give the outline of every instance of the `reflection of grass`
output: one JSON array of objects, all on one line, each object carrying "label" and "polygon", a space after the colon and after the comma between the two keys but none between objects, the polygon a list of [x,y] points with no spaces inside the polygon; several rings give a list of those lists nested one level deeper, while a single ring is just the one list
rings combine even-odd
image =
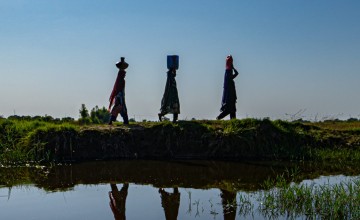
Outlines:
[{"label": "reflection of grass", "polygon": [[[254,211],[254,205],[251,199],[251,195],[253,194],[241,194],[240,192],[239,197],[239,201],[238,205],[239,207],[239,211],[238,213],[246,219],[246,217],[252,215]],[[252,219],[254,219],[253,217]]]},{"label": "reflection of grass", "polygon": [[32,167],[28,166],[24,167],[1,168],[0,169],[0,185],[11,187],[14,186],[20,186],[30,184],[34,182],[34,178],[37,179],[42,179],[46,177],[47,173],[48,173],[46,168],[41,166],[36,166]]}]

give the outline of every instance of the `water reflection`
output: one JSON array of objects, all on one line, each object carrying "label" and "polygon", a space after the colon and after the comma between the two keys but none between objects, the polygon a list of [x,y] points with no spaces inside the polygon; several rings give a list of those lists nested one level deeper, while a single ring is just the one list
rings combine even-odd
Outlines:
[{"label": "water reflection", "polygon": [[125,220],[126,218],[125,209],[126,211],[126,200],[128,193],[129,184],[127,183],[123,184],[123,185],[120,191],[118,190],[117,185],[112,183],[111,185],[110,183],[111,189],[110,193],[109,191],[110,205],[111,209],[114,215],[115,220]]},{"label": "water reflection", "polygon": [[221,190],[222,205],[223,207],[224,220],[235,220],[236,214],[237,205],[236,200],[236,196],[237,194],[238,193],[225,190]]},{"label": "water reflection", "polygon": [[121,161],[93,162],[77,164],[48,167],[30,167],[0,168],[0,185],[10,186],[17,185],[26,182],[34,183],[35,185],[48,191],[60,191],[69,190],[78,184],[121,183],[131,183],[143,185],[152,185],[158,188],[171,188],[175,186],[186,188],[206,189],[213,188],[217,188],[231,191],[242,190],[253,190],[258,188],[267,178],[276,176],[278,174],[284,172],[285,166],[280,164],[260,163],[250,162],[246,163],[226,162],[190,161],[175,161],[170,162],[162,161],[145,161],[137,160],[135,161]]},{"label": "water reflection", "polygon": [[[134,219],[197,219],[217,219],[234,220],[239,217],[261,219],[265,219],[272,215],[264,213],[254,214],[253,204],[258,202],[246,196],[259,189],[260,184],[270,177],[274,177],[289,169],[289,164],[281,164],[262,162],[248,162],[244,163],[226,162],[191,161],[176,161],[168,162],[135,160],[137,161],[119,161],[95,162],[47,167],[24,167],[0,168],[0,219],[30,219],[26,216],[34,216],[34,219],[54,219],[53,215],[60,216],[56,219],[113,219],[117,220]],[[22,207],[19,213],[18,207]],[[48,214],[45,210],[51,210]]]},{"label": "water reflection", "polygon": [[177,187],[174,187],[172,193],[168,192],[161,188],[160,187],[159,192],[161,196],[161,203],[164,210],[166,220],[175,220],[177,219],[180,203],[180,195],[179,191]]}]

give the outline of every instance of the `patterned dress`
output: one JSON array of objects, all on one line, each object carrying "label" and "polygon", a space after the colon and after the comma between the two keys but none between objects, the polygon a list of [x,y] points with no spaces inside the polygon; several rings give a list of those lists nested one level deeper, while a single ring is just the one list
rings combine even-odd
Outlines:
[{"label": "patterned dress", "polygon": [[169,113],[174,114],[180,114],[180,105],[179,100],[177,87],[175,77],[176,77],[176,73],[172,71],[169,70],[167,73],[167,80],[163,97],[161,102],[161,106],[160,113],[164,115]]},{"label": "patterned dress", "polygon": [[114,105],[111,111],[111,121],[115,121],[119,113],[123,117],[124,121],[124,123],[128,123],[128,119],[127,110],[125,99],[125,77],[126,73],[125,71],[120,69],[118,73],[117,79],[116,79],[112,93],[111,93],[109,101],[110,101],[109,110],[110,110],[113,104],[115,104]]}]

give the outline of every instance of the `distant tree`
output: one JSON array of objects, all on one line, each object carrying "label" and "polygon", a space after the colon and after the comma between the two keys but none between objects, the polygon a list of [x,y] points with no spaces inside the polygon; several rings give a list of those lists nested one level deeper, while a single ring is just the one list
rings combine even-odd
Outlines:
[{"label": "distant tree", "polygon": [[31,116],[19,116],[19,118],[17,119],[25,121],[30,121],[31,120]]},{"label": "distant tree", "polygon": [[90,117],[93,123],[98,124],[104,123],[102,124],[104,124],[109,122],[110,114],[106,108],[104,107],[100,108],[97,106],[96,106],[91,110],[90,115]]},{"label": "distant tree", "polygon": [[62,122],[61,121],[61,119],[59,118],[55,118],[54,117],[53,122],[58,123]]},{"label": "distant tree", "polygon": [[73,122],[74,120],[74,118],[70,117],[64,117],[60,120],[63,122]]},{"label": "distant tree", "polygon": [[85,105],[86,104],[82,104],[80,109],[79,111],[81,118],[84,118],[82,119],[89,117],[89,113]]},{"label": "distant tree", "polygon": [[330,123],[341,122],[341,120],[337,118],[333,119],[328,119],[323,121],[323,122]]},{"label": "distant tree", "polygon": [[79,123],[82,124],[90,124],[92,122],[89,116],[89,113],[85,105],[86,104],[82,104],[80,110],[79,109],[80,116]]},{"label": "distant tree", "polygon": [[304,123],[308,123],[311,121],[307,120],[302,119],[304,118],[299,118],[299,119],[292,121],[295,122]]},{"label": "distant tree", "polygon": [[352,118],[347,119],[347,122],[355,122],[359,120],[359,119],[351,117]]},{"label": "distant tree", "polygon": [[42,120],[42,116],[40,116],[36,115],[38,116],[33,116],[32,119],[35,120],[41,121]]},{"label": "distant tree", "polygon": [[136,122],[135,118],[131,118],[130,117],[129,122]]},{"label": "distant tree", "polygon": [[42,120],[46,122],[49,122],[54,121],[54,118],[48,115],[44,115],[46,116],[42,117]]},{"label": "distant tree", "polygon": [[8,119],[13,120],[19,120],[22,118],[20,116],[16,115],[11,115],[13,116],[9,116]]}]

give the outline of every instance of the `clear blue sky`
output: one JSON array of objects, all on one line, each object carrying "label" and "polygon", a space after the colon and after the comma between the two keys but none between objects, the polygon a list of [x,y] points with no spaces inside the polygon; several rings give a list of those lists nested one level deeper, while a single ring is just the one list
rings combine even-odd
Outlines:
[{"label": "clear blue sky", "polygon": [[235,82],[238,95],[237,114],[239,118],[250,117],[286,118],[302,109],[306,109],[303,115],[308,118],[332,116],[345,117],[360,117],[360,102],[358,96],[360,92],[360,1],[356,0],[227,0],[223,1],[217,0],[107,0],[101,1],[85,0],[0,0],[0,115],[7,117],[15,113],[19,115],[50,115],[54,117],[79,117],[78,110],[83,102],[90,109],[96,106],[108,106],[108,100],[117,72],[114,65],[122,55],[130,65],[126,77],[126,94],[129,116],[138,119],[155,119],[159,110],[166,79],[166,54],[177,54],[181,57],[177,80],[181,109],[180,119],[213,119],[218,115],[221,101],[224,69],[226,55],[233,54],[234,63],[240,73]]}]

